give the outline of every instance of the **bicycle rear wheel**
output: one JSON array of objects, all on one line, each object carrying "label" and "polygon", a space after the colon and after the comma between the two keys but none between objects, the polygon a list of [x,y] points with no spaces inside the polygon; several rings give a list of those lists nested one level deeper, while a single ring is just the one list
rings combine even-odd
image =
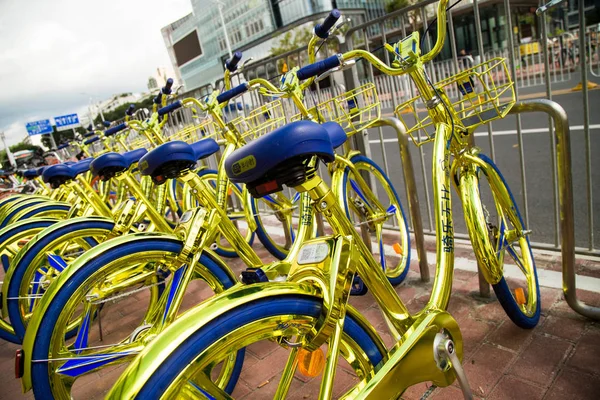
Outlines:
[{"label": "bicycle rear wheel", "polygon": [[[13,328],[18,338],[23,339],[28,322],[49,284],[67,268],[82,253],[98,244],[98,239],[103,237],[112,231],[114,224],[112,220],[101,217],[81,217],[56,223],[40,232],[21,249],[15,258],[6,276],[6,281],[3,289],[4,305],[8,313]],[[51,262],[50,257],[57,261]]]},{"label": "bicycle rear wheel", "polygon": [[[230,183],[226,204],[228,217],[232,220],[248,244],[252,245],[254,238],[254,232],[251,231],[246,220],[246,214],[243,208],[244,203],[242,188],[236,184]],[[215,239],[216,248],[214,250],[218,255],[231,258],[238,257],[236,249],[219,233]],[[207,182],[209,186],[215,190],[214,195],[216,198],[216,191],[218,180],[218,171],[209,169],[198,170],[198,175]],[[185,195],[184,209],[190,209],[199,205],[197,201],[190,192],[190,188],[187,185],[184,187]]]},{"label": "bicycle rear wheel", "polygon": [[[195,313],[203,310],[196,309],[185,315],[170,327],[137,358],[121,376],[107,398],[114,399],[132,398],[145,399],[162,397],[175,398],[185,395],[198,398],[223,398],[223,391],[214,384],[215,367],[230,354],[238,349],[257,343],[276,342],[290,336],[294,336],[313,327],[321,312],[322,301],[315,297],[296,295],[276,295],[247,302],[212,319],[204,325],[185,330],[185,339],[177,335],[177,346],[171,346],[172,351],[160,358],[160,362],[142,363],[144,356],[166,345],[178,330],[178,325],[187,326],[197,320]],[[384,358],[385,348],[376,333],[370,329],[356,312],[349,308],[345,320],[340,355],[348,362],[359,381],[370,376],[379,362]]]},{"label": "bicycle rear wheel", "polygon": [[[0,279],[3,283],[3,287],[7,283],[6,274],[18,253],[29,240],[42,230],[59,221],[52,219],[41,219],[33,218],[27,220],[16,222],[0,230],[0,261],[2,264],[2,269],[0,269]],[[2,317],[0,320],[0,338],[4,339],[13,343],[20,344],[21,340],[15,333],[13,328],[8,321],[8,315],[6,307],[2,306]]]},{"label": "bicycle rear wheel", "polygon": [[[535,327],[539,321],[541,306],[539,285],[535,263],[527,231],[515,200],[504,178],[493,161],[483,154],[478,154],[479,159],[491,168],[486,168],[492,176],[485,176],[491,190],[484,187],[485,193],[480,192],[480,177],[485,168],[468,169],[461,174],[459,183],[465,217],[470,237],[478,262],[489,271],[494,271],[489,280],[500,303],[508,316],[517,326],[527,329]],[[507,255],[512,259],[512,263],[507,262]]]},{"label": "bicycle rear wheel", "polygon": [[[98,379],[97,375],[91,373],[112,365],[126,363],[150,342],[156,333],[148,323],[161,316],[169,306],[171,291],[161,293],[159,288],[167,277],[156,270],[165,258],[174,257],[182,250],[182,243],[171,236],[154,234],[150,235],[137,234],[118,238],[101,244],[91,251],[93,255],[75,262],[66,273],[60,276],[50,287],[42,302],[35,311],[27,330],[23,349],[32,356],[29,374],[36,398],[63,398],[76,397],[79,386],[74,383]],[[209,254],[203,254],[193,276],[208,283],[208,292],[219,292],[234,284],[235,279],[225,266],[215,262]],[[238,378],[243,356],[243,350],[229,359],[223,381],[224,387],[232,390]],[[92,325],[92,317],[102,305],[107,305],[101,310],[104,317],[102,329],[109,332],[102,342]],[[65,336],[74,321],[79,323],[77,335],[72,341]],[[125,316],[115,318],[107,317],[108,313],[121,313]],[[170,275],[170,279],[175,280],[180,276],[176,273]],[[169,288],[177,287],[175,281],[171,281]],[[131,312],[125,313],[126,307]]]},{"label": "bicycle rear wheel", "polygon": [[[370,189],[377,204],[370,204],[369,196],[364,193],[365,189],[360,187],[350,168],[345,169],[342,179],[342,186],[338,196],[342,196],[342,202],[348,217],[359,230],[366,231],[371,243],[375,243],[379,252],[380,264],[385,272],[388,279],[393,285],[398,285],[404,280],[408,272],[410,265],[411,247],[407,221],[399,198],[389,178],[381,168],[373,160],[361,155],[356,155],[350,160],[366,181],[371,183],[375,186]],[[386,246],[385,241],[393,244]]]},{"label": "bicycle rear wheel", "polygon": [[298,230],[299,219],[294,217],[297,209],[300,210],[302,201],[300,193],[296,192],[290,199],[283,192],[279,192],[259,198],[253,198],[249,193],[252,214],[257,226],[256,234],[261,242],[270,253],[275,257],[279,259],[284,259],[287,255],[296,237]]}]

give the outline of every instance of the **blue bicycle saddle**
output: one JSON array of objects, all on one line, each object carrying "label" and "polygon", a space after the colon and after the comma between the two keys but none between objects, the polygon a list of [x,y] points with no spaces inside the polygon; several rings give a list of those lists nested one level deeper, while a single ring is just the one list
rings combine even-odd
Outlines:
[{"label": "blue bicycle saddle", "polygon": [[155,183],[159,184],[163,183],[168,179],[177,177],[184,169],[194,168],[198,160],[205,158],[215,153],[219,150],[219,146],[215,140],[209,138],[201,140],[190,145],[181,141],[174,141],[163,144],[142,157],[139,163],[140,172],[144,175],[150,175]]},{"label": "blue bicycle saddle", "polygon": [[327,122],[321,125],[327,130],[333,147],[335,149],[345,143],[348,138],[346,132],[335,122]]},{"label": "blue bicycle saddle", "polygon": [[55,188],[70,180],[74,179],[78,175],[88,171],[93,158],[88,158],[71,165],[61,164],[52,165],[44,169],[42,174],[43,181],[51,184]]},{"label": "blue bicycle saddle", "polygon": [[90,170],[94,176],[99,176],[103,181],[111,178],[117,174],[126,170],[134,163],[139,161],[147,152],[145,148],[141,148],[121,154],[114,152],[104,154],[93,160],[90,166]]},{"label": "blue bicycle saddle", "polygon": [[28,179],[32,179],[37,177],[42,173],[38,173],[39,168],[35,169],[29,169],[24,171],[22,176]]},{"label": "blue bicycle saddle", "polygon": [[313,156],[317,156],[325,162],[330,162],[334,160],[335,156],[331,138],[339,138],[346,135],[340,125],[336,123],[329,123],[321,125],[311,121],[299,121],[291,123],[263,136],[243,147],[233,152],[225,161],[226,173],[232,182],[245,183],[252,194],[258,197],[281,190],[283,184],[291,186],[301,183],[307,178],[305,162]]}]

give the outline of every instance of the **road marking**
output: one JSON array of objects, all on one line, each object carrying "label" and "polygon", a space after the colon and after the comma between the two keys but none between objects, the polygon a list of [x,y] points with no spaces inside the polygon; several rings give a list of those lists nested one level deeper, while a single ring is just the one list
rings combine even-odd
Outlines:
[{"label": "road marking", "polygon": [[[520,131],[524,134],[539,133],[548,133],[549,128],[533,128],[531,129],[523,129]],[[503,131],[493,131],[493,136],[502,136],[513,135],[517,134],[517,130],[505,130]],[[570,126],[570,131],[580,131],[584,130],[584,125],[577,125],[575,126]],[[383,143],[390,143],[397,142],[397,138],[391,138],[387,139],[383,139]],[[488,132],[475,132],[475,137],[488,136]],[[600,124],[594,124],[589,127],[590,130],[595,130],[600,129]],[[375,144],[380,143],[380,139],[369,140],[369,143]]]}]

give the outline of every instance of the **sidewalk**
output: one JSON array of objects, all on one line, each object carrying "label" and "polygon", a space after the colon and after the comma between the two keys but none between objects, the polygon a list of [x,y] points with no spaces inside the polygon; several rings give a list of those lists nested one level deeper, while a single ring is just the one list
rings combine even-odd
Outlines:
[{"label": "sidewalk", "polygon": [[[526,331],[516,327],[507,317],[492,292],[491,298],[483,299],[478,296],[478,277],[476,272],[457,266],[449,311],[457,319],[463,335],[465,353],[464,366],[476,399],[595,399],[600,392],[600,324],[589,321],[572,311],[562,298],[561,288],[541,287],[542,305],[542,319],[535,329]],[[272,399],[288,351],[272,343],[261,343],[248,348],[242,375],[234,393],[234,398],[255,399]],[[12,399],[33,398],[32,394],[21,395],[19,381],[14,378],[14,354],[18,346],[4,342],[0,344],[0,399]],[[77,381],[74,398],[101,399],[125,367],[116,365]],[[104,341],[117,336],[120,328],[129,333],[143,297],[136,294],[130,303],[117,303],[117,312],[103,312]],[[413,261],[408,279],[396,289],[411,311],[417,311],[427,300],[432,285],[420,282],[417,262]],[[352,297],[351,303],[363,312],[380,333],[387,346],[392,346],[392,341],[373,297],[368,294],[361,297]],[[289,395],[289,399],[314,399],[320,383],[320,377],[309,379],[296,373]],[[334,396],[339,396],[357,380],[349,368],[338,368]],[[583,259],[578,262],[578,273],[594,278],[600,278],[600,261]],[[455,384],[447,388],[437,388],[429,398],[442,399],[463,398],[459,389]],[[578,291],[580,299],[591,305],[600,306],[600,286],[593,291]],[[206,296],[207,291],[201,287],[191,288],[183,306],[188,307]],[[424,383],[409,388],[401,398],[405,399],[419,399],[429,386]],[[537,256],[539,269],[557,270],[556,256]],[[464,247],[457,252],[457,265],[471,259],[468,248]],[[244,268],[240,260],[227,260],[237,274]],[[259,253],[263,259],[268,259],[266,251],[260,248]],[[435,258],[429,257],[429,263],[434,262]]]}]

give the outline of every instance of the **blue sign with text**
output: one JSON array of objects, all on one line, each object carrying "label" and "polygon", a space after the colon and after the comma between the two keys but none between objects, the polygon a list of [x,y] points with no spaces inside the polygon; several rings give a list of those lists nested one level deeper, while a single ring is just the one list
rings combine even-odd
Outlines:
[{"label": "blue sign with text", "polygon": [[46,120],[41,120],[33,122],[26,123],[26,128],[29,136],[52,133],[54,131],[49,119],[44,119]]},{"label": "blue sign with text", "polygon": [[79,125],[80,123],[77,114],[72,114],[68,115],[54,117],[57,129],[59,129],[64,127],[68,127],[72,125]]}]

